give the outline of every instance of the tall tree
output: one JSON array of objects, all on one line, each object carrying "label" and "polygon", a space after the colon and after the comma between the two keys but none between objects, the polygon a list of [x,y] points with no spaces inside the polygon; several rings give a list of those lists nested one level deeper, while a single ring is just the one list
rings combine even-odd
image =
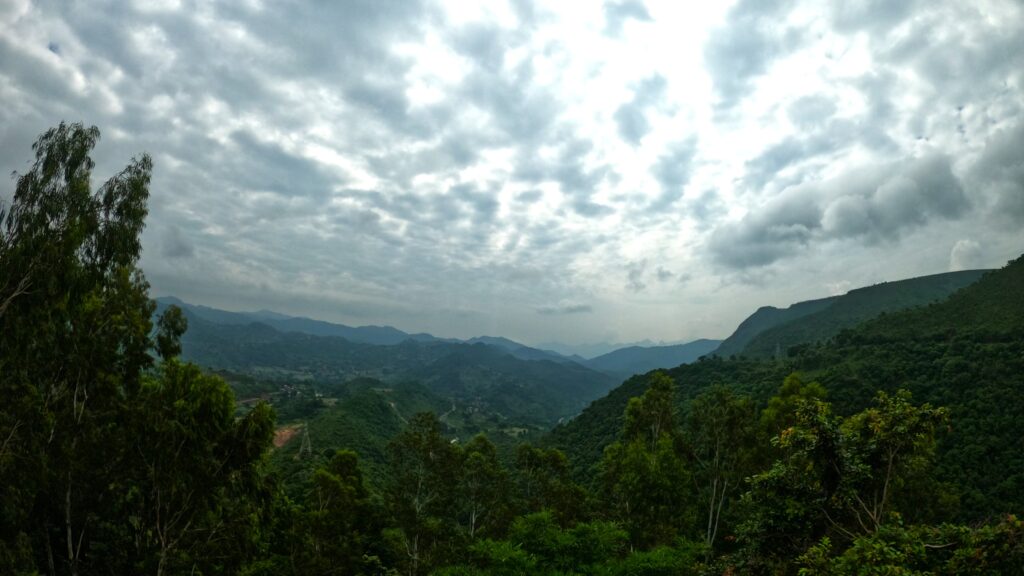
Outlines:
[{"label": "tall tree", "polygon": [[456,446],[441,434],[442,424],[434,413],[418,413],[411,418],[406,428],[390,442],[387,448],[389,474],[386,495],[391,514],[398,529],[394,533],[404,559],[406,573],[413,576],[431,568],[444,543],[451,535],[447,533],[454,522],[455,489],[459,482],[459,456]]},{"label": "tall tree", "polygon": [[701,394],[691,403],[686,431],[696,469],[694,476],[697,482],[706,513],[704,540],[710,552],[719,531],[723,511],[729,504],[729,499],[740,487],[744,478],[755,471],[753,466],[756,458],[757,428],[756,412],[753,403],[748,397],[740,396],[723,386],[716,386]]},{"label": "tall tree", "polygon": [[108,481],[124,454],[122,438],[109,433],[109,427],[122,419],[124,401],[138,390],[142,369],[152,364],[149,354],[152,305],[147,296],[148,286],[137,266],[152,166],[149,156],[141,155],[93,193],[91,187],[92,160],[89,155],[99,138],[99,129],[63,123],[43,134],[33,146],[35,161],[28,172],[18,176],[12,204],[6,212],[0,242],[0,348],[0,397],[15,399],[0,406],[0,438],[6,438],[0,457],[1,498],[16,523],[31,516],[33,552],[48,572],[78,574],[89,567],[90,546],[111,507]]},{"label": "tall tree", "polygon": [[481,535],[499,535],[509,520],[511,485],[508,475],[500,463],[495,446],[482,434],[477,434],[463,449],[462,471],[458,491],[458,497],[460,512],[460,522],[471,540]]},{"label": "tall tree", "polygon": [[639,548],[647,548],[672,542],[692,527],[693,495],[686,487],[692,486],[691,474],[686,464],[686,455],[675,419],[673,399],[673,381],[661,372],[653,375],[647,391],[639,398],[631,399],[626,409],[624,426],[619,440],[606,448],[602,464],[602,488],[613,518],[622,522],[629,532],[632,546]]}]

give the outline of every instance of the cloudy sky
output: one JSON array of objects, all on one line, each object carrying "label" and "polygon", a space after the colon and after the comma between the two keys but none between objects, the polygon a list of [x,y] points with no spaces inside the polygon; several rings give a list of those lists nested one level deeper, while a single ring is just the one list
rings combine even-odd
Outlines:
[{"label": "cloudy sky", "polygon": [[[384,324],[446,336],[500,334],[530,343],[662,340],[723,337],[759,305],[784,305],[869,284],[955,269],[999,266],[1024,252],[1024,5],[1017,1],[680,2],[382,1],[52,1],[0,0],[0,170],[26,170],[36,135],[62,120],[98,125],[103,135],[96,152],[96,186],[141,151],[151,154],[155,164],[143,265],[155,293],[228,309],[270,309],[354,324]],[[14,182],[0,188],[9,201]]]}]

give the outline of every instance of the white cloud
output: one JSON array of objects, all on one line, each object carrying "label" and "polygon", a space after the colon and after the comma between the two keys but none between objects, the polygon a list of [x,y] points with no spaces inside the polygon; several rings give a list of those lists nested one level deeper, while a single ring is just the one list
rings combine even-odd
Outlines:
[{"label": "white cloud", "polygon": [[935,271],[955,262],[942,238],[970,238],[995,263],[1024,250],[1020,145],[1024,140],[1024,10],[1014,1],[844,4],[840,9],[808,1],[685,4],[668,0],[576,4],[499,0],[482,4],[353,0],[326,5],[105,0],[56,4],[17,2],[0,7],[0,171],[24,170],[33,137],[62,119],[97,124],[105,134],[97,153],[99,178],[115,171],[132,155],[146,150],[157,159],[143,265],[156,291],[209,303],[264,308],[458,335],[495,332],[527,340],[588,340],[595,333],[625,341],[723,336],[756,306],[825,295],[824,278],[842,277],[853,286]]}]

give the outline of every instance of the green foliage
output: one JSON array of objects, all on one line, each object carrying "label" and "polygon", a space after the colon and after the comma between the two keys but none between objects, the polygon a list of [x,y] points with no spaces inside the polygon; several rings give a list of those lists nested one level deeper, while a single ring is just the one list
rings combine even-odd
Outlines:
[{"label": "green foliage", "polygon": [[385,346],[350,341],[340,337],[277,331],[263,323],[220,325],[189,315],[189,330],[183,337],[183,357],[208,368],[290,381],[343,382],[359,377],[371,377],[389,385],[410,381],[418,382],[436,395],[454,400],[459,406],[498,415],[508,425],[547,428],[559,420],[577,413],[617,384],[618,379],[574,363],[545,360],[524,360],[500,349],[481,344],[406,341]]},{"label": "green foliage", "polygon": [[879,392],[875,406],[845,419],[833,415],[828,404],[814,398],[799,404],[794,425],[782,431],[775,440],[783,455],[768,471],[754,476],[746,500],[749,514],[741,533],[752,556],[764,561],[785,563],[823,534],[834,535],[851,540],[878,532],[900,516],[892,509],[893,495],[903,488],[905,479],[929,463],[934,446],[935,429],[946,420],[945,410],[909,404],[909,393],[901,392],[892,396]]},{"label": "green foliage", "polygon": [[755,335],[742,349],[742,353],[749,356],[769,358],[779,351],[784,353],[795,346],[827,341],[842,331],[884,314],[926,305],[943,300],[959,290],[977,281],[987,271],[981,270],[969,270],[927,276],[892,282],[888,282],[854,290],[833,299],[826,308],[766,329]]},{"label": "green foliage", "polygon": [[390,514],[395,523],[394,540],[400,547],[399,552],[403,557],[401,562],[406,573],[414,575],[439,565],[444,558],[447,543],[454,538],[456,499],[455,489],[459,481],[459,454],[456,446],[441,434],[441,424],[433,413],[418,413],[411,418],[408,425],[388,446],[388,483],[384,492]]},{"label": "green foliage", "polygon": [[655,373],[648,389],[641,397],[631,399],[627,406],[621,438],[606,449],[601,469],[602,494],[610,505],[609,515],[627,528],[632,546],[644,549],[673,542],[677,536],[692,528],[695,495],[690,491],[691,473],[687,466],[685,451],[675,422],[672,381],[662,373]]},{"label": "green foliage", "polygon": [[693,399],[687,421],[686,434],[690,447],[705,518],[704,541],[709,551],[714,545],[724,518],[726,525],[732,524],[735,519],[731,517],[731,498],[742,486],[744,478],[756,471],[759,450],[756,411],[753,403],[749,397],[737,395],[727,387],[715,386]]},{"label": "green foliage", "polygon": [[525,512],[550,511],[562,526],[566,526],[584,518],[586,514],[586,492],[572,480],[567,459],[563,453],[555,449],[543,449],[524,444],[516,449],[514,479],[518,489],[520,498],[519,509]]},{"label": "green foliage", "polygon": [[266,491],[261,463],[273,431],[273,411],[258,405],[243,419],[235,420],[232,393],[221,380],[203,375],[198,368],[168,360],[153,370],[153,348],[164,358],[172,358],[184,324],[173,312],[163,318],[156,344],[153,339],[148,285],[137,266],[152,163],[144,154],[92,193],[90,152],[100,138],[98,129],[63,123],[39,136],[31,171],[18,177],[12,205],[1,214],[0,246],[0,394],[0,534],[0,560],[27,574],[44,568],[54,574],[192,571],[212,573],[233,572],[252,553]]},{"label": "green foliage", "polygon": [[159,316],[155,347],[158,356],[165,360],[179,356],[181,352],[180,338],[187,330],[187,320],[178,306],[170,306]]}]

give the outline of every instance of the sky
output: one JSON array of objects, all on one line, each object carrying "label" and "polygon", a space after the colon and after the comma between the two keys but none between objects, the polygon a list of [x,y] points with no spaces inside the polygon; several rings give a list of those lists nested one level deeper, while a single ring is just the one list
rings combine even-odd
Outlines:
[{"label": "sky", "polygon": [[[99,126],[94,187],[145,151],[155,162],[141,264],[155,294],[232,310],[267,309],[355,325],[381,324],[448,337],[503,335],[529,344],[692,340],[725,337],[755,308],[827,296],[865,285],[952,270],[998,267],[1024,252],[1024,4],[1017,1],[756,1],[479,2],[92,0],[87,2],[0,0],[0,171],[27,171],[35,137],[61,120]],[[0,199],[10,202],[14,179],[0,186]]]}]

